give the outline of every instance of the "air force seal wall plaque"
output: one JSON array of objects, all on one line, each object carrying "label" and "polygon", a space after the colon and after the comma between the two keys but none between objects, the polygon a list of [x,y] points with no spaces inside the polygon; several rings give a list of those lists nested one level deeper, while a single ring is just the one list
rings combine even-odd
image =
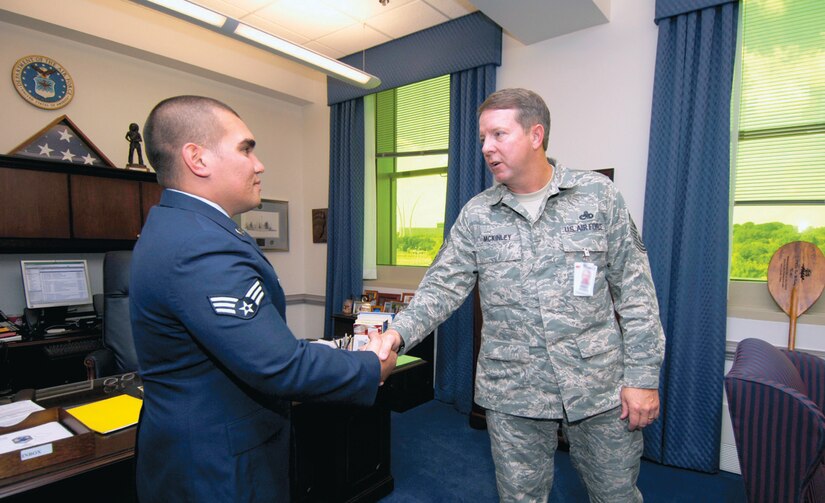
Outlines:
[{"label": "air force seal wall plaque", "polygon": [[59,109],[65,106],[72,100],[74,93],[74,84],[67,70],[54,60],[47,57],[35,55],[29,55],[18,60],[12,70],[12,81],[17,91],[26,101],[39,108],[50,110]]}]

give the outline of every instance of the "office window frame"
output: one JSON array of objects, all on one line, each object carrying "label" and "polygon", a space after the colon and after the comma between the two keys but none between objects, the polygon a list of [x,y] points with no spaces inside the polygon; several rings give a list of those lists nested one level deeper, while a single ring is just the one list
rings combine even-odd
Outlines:
[{"label": "office window frame", "polygon": [[[819,208],[825,212],[825,199],[799,197],[803,190],[783,190],[766,182],[763,187],[751,184],[748,193],[740,188],[737,193],[735,176],[743,173],[742,153],[748,151],[743,147],[762,141],[766,152],[770,153],[768,142],[797,139],[807,135],[825,135],[825,121],[820,120],[806,123],[780,124],[787,110],[780,114],[760,116],[756,107],[741,112],[753,103],[758,103],[758,98],[746,103],[748,96],[741,96],[746,92],[743,77],[745,25],[748,5],[753,0],[744,0],[740,14],[739,45],[737,52],[737,71],[731,110],[733,127],[731,157],[732,165],[741,169],[732,171],[731,218],[731,267],[734,259],[733,222],[734,208],[749,206],[782,206],[795,205],[812,210]],[[731,269],[728,314],[733,317],[774,321],[787,321],[787,315],[780,310],[767,291],[766,280],[734,278]],[[800,319],[801,323],[825,325],[825,302],[821,301],[816,304]],[[765,172],[751,170],[753,176],[764,176]],[[740,118],[747,113],[751,114],[744,121]],[[811,105],[811,110],[818,110],[815,105]],[[784,49],[777,40],[776,45]],[[804,110],[798,113],[804,117]],[[751,26],[753,30],[762,29]],[[821,117],[815,113],[809,115]]]},{"label": "office window frame", "polygon": [[[443,202],[446,202],[446,180],[448,169],[449,135],[449,90],[450,74],[376,93],[376,128],[375,168],[376,184],[376,263],[380,269],[400,267],[428,267],[432,261],[420,264],[398,264],[399,235],[398,216],[399,183],[408,180],[413,181],[435,176],[443,177]],[[424,132],[414,140],[425,148],[419,148],[399,145],[400,132],[399,123],[406,118],[399,119],[399,92],[420,89],[425,94],[437,89],[439,99],[447,101],[435,106],[433,122],[419,125]],[[443,213],[440,231],[436,233],[439,247],[443,237]],[[409,163],[422,162],[426,167],[409,167]],[[432,135],[427,132],[435,130],[438,134]],[[434,144],[439,148],[426,148]]]}]

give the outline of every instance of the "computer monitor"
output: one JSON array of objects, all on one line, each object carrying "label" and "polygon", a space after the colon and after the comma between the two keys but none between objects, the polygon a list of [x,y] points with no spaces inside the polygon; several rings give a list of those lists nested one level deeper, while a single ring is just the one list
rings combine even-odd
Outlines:
[{"label": "computer monitor", "polygon": [[26,303],[27,308],[34,309],[75,306],[92,304],[92,294],[86,260],[22,260],[21,265]]}]

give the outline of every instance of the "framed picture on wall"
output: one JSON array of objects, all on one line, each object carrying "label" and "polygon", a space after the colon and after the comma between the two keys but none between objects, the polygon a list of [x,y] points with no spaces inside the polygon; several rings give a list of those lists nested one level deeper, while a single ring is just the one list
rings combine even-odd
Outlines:
[{"label": "framed picture on wall", "polygon": [[287,201],[272,200],[262,199],[258,207],[235,217],[241,228],[251,236],[262,250],[283,251],[289,251],[288,205]]},{"label": "framed picture on wall", "polygon": [[601,169],[596,169],[595,171],[600,173],[606,176],[612,181],[614,180],[614,168],[605,168]]}]

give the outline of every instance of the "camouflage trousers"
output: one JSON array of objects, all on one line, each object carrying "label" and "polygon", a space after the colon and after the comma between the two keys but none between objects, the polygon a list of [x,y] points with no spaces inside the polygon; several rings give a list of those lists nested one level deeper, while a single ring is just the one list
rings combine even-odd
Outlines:
[{"label": "camouflage trousers", "polygon": [[501,503],[520,502],[544,502],[548,500],[554,477],[554,456],[558,442],[557,432],[560,424],[564,435],[570,445],[570,458],[585,485],[592,503],[634,503],[644,501],[636,485],[643,446],[643,438],[641,430],[627,431],[627,420],[620,420],[621,408],[619,407],[571,424],[564,420],[535,419],[520,417],[488,410],[486,415],[499,495]]}]

